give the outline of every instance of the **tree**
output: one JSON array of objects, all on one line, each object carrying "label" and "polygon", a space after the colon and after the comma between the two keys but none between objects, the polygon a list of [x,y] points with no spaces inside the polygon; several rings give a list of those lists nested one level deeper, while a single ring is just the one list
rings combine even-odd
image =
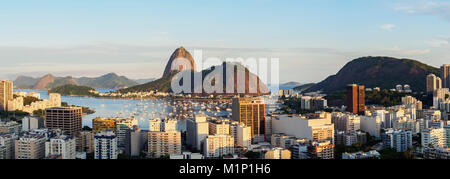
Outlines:
[{"label": "tree", "polygon": [[140,152],[139,157],[139,159],[146,159],[147,157],[147,153],[143,152]]},{"label": "tree", "polygon": [[44,110],[40,109],[39,110],[33,111],[33,115],[36,116],[41,116],[41,117],[45,116],[45,114]]},{"label": "tree", "polygon": [[119,160],[121,160],[130,159],[128,158],[130,157],[125,154],[119,154],[118,157]]},{"label": "tree", "polygon": [[163,155],[165,156],[161,156],[160,159],[170,159],[170,155]]},{"label": "tree", "polygon": [[81,129],[84,131],[92,131],[92,128],[88,127],[89,126],[85,126]]},{"label": "tree", "polygon": [[94,155],[96,154],[92,153],[87,153],[86,155],[86,159],[92,159],[90,160],[95,159],[95,156]]},{"label": "tree", "polygon": [[248,151],[248,152],[244,154],[244,156],[250,159],[259,159],[261,157],[261,153],[259,152]]},{"label": "tree", "polygon": [[406,159],[413,159],[413,150],[414,149],[410,148],[408,150],[402,153],[402,154],[405,160]]}]

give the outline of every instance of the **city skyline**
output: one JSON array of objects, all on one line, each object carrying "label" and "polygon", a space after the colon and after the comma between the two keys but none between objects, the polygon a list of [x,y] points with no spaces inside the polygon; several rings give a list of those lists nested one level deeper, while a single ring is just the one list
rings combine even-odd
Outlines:
[{"label": "city skyline", "polygon": [[[163,72],[165,63],[174,49],[184,45],[190,52],[197,49],[203,50],[205,57],[211,56],[223,58],[232,57],[273,57],[280,58],[280,68],[284,71],[280,75],[281,82],[295,81],[303,83],[318,82],[335,73],[350,60],[363,56],[391,56],[399,58],[412,58],[436,67],[448,62],[450,31],[450,3],[443,1],[337,1],[256,1],[252,0],[229,3],[225,1],[203,1],[187,2],[171,0],[166,2],[154,1],[143,2],[139,1],[105,1],[89,2],[85,1],[71,2],[48,1],[34,2],[30,1],[6,2],[0,8],[3,17],[0,21],[6,28],[0,29],[0,58],[3,64],[0,68],[0,78],[13,80],[19,75],[41,76],[48,73],[58,76],[91,77],[113,72],[135,79],[144,78],[159,78]],[[98,65],[106,67],[98,69]]]}]

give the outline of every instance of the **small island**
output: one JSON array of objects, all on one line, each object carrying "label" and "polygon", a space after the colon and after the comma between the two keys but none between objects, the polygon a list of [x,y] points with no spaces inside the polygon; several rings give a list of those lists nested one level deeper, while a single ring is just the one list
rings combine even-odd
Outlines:
[{"label": "small island", "polygon": [[98,97],[99,92],[97,91],[93,88],[86,86],[80,86],[69,84],[67,85],[65,85],[53,88],[50,91],[49,89],[49,93],[58,93],[64,96],[83,96]]}]

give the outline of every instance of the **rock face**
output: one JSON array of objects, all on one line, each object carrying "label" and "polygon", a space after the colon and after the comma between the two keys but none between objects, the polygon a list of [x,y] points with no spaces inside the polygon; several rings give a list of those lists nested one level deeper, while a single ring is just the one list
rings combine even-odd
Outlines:
[{"label": "rock face", "polygon": [[[270,92],[267,87],[256,74],[253,73],[239,63],[225,63],[225,61],[222,65],[216,66],[211,68],[211,70],[204,70],[201,72],[203,75],[203,82],[210,81],[213,86],[216,82],[214,78],[211,78],[210,74],[214,73],[214,68],[222,68],[223,72],[216,77],[223,79],[223,92],[215,93],[213,95],[232,96],[239,95],[260,96],[270,94]],[[233,76],[227,76],[227,67],[232,67],[234,72]],[[233,93],[227,93],[227,85],[233,85]],[[239,85],[239,73],[244,74],[243,83]],[[203,96],[207,96],[212,94],[204,92],[196,95]],[[239,91],[239,88],[243,88],[244,92]]]},{"label": "rock face", "polygon": [[48,85],[54,82],[55,81],[55,77],[53,75],[49,74],[48,74],[44,76],[33,86],[33,90],[46,90]]},{"label": "rock face", "polygon": [[[163,77],[167,77],[171,75],[170,74],[178,72],[185,70],[189,68],[194,71],[196,71],[196,67],[195,62],[192,56],[184,47],[179,47],[181,48],[176,49],[174,53],[171,56],[165,68],[165,70],[163,76]],[[190,63],[190,67],[188,66],[183,66],[181,62],[181,59],[187,59]]]},{"label": "rock face", "polygon": [[[216,80],[215,76],[219,76],[222,81],[223,91],[217,91],[216,93],[212,94],[205,92],[203,87],[205,86],[194,86],[197,85],[203,85],[201,84],[194,84],[194,81],[191,82],[191,92],[186,94],[190,94],[196,96],[207,96],[212,95],[233,96],[239,94],[254,96],[259,96],[267,94],[270,94],[270,92],[265,84],[260,79],[258,76],[252,73],[246,68],[240,64],[236,63],[224,63],[220,65],[212,67],[209,69],[198,72],[195,71],[195,63],[190,53],[186,51],[182,46],[174,52],[170,58],[162,78],[151,82],[120,90],[121,93],[134,92],[146,92],[150,91],[169,92],[173,92],[171,88],[172,80],[176,80],[177,74],[182,73],[187,73],[181,75],[192,75],[190,79],[194,79],[194,75],[199,75],[201,74],[203,82],[207,81],[211,82],[211,86],[215,86]],[[190,63],[192,71],[185,70],[188,68],[182,67],[172,67],[172,64],[176,63],[177,58],[186,58]],[[227,67],[234,67],[234,77],[231,75],[227,77]],[[226,86],[234,84],[234,92],[228,93]],[[239,74],[244,74],[245,78],[238,88],[238,81],[241,82],[242,79],[238,80]],[[217,73],[216,68],[222,68],[223,70],[221,74],[213,75]],[[203,89],[202,91],[193,89],[195,89]],[[243,91],[241,86],[245,87]]]},{"label": "rock face", "polygon": [[[203,90],[199,93],[195,93],[195,89],[202,89],[202,86],[195,86],[194,82],[191,83],[191,93],[184,93],[187,94],[191,94],[195,96],[207,96],[211,95],[234,96],[240,94],[252,96],[259,96],[263,95],[270,94],[270,92],[265,84],[260,80],[258,76],[250,72],[245,68],[235,68],[234,75],[230,77],[226,75],[226,64],[224,63],[221,65],[213,67],[209,70],[204,70],[200,72],[194,72],[184,71],[180,73],[188,73],[192,75],[192,79],[194,79],[194,75],[201,73],[203,77],[203,81],[211,81],[212,86],[216,84],[215,78],[210,78],[209,74],[213,73],[215,68],[224,68],[223,73],[219,75],[223,80],[223,92],[207,93]],[[171,81],[176,77],[176,73],[170,73],[169,76],[164,77],[155,81],[121,90],[119,91],[123,93],[132,92],[139,92],[154,91],[156,90],[162,92],[173,92],[171,88]],[[244,85],[244,91],[242,94],[238,89],[238,73],[243,72],[245,75],[244,83],[239,85]],[[232,93],[227,93],[227,84],[234,84],[234,89]],[[256,84],[251,84],[250,79],[255,79]]]},{"label": "rock face", "polygon": [[390,89],[395,88],[395,86],[399,84],[403,85],[407,84],[410,85],[413,91],[424,91],[426,88],[426,76],[432,73],[438,75],[440,73],[439,69],[422,63],[416,60],[404,59],[399,59],[388,57],[362,57],[354,60],[345,65],[337,74],[329,77],[323,81],[307,89],[306,92],[319,91],[323,91],[328,93],[345,90],[346,85],[355,83],[364,85],[369,88],[379,87],[383,89]]}]

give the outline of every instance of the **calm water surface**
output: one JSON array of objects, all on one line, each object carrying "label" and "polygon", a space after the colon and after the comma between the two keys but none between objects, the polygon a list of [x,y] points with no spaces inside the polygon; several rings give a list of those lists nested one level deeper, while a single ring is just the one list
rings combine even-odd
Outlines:
[{"label": "calm water surface", "polygon": [[[87,107],[96,111],[96,113],[84,116],[82,122],[83,126],[87,126],[92,127],[92,119],[99,117],[129,117],[133,116],[138,119],[139,123],[139,127],[144,130],[149,130],[149,119],[154,118],[167,118],[171,110],[171,107],[164,104],[168,102],[165,100],[142,100],[120,99],[101,99],[89,97],[78,97],[62,96],[62,102],[67,102],[69,105],[73,105]],[[27,90],[17,90],[15,91],[35,92],[39,92],[41,96],[41,99],[49,99],[48,93],[47,91]],[[179,122],[178,129],[184,132],[185,128],[185,120]],[[105,89],[100,89],[97,91],[104,92],[112,91],[113,90]]]}]

